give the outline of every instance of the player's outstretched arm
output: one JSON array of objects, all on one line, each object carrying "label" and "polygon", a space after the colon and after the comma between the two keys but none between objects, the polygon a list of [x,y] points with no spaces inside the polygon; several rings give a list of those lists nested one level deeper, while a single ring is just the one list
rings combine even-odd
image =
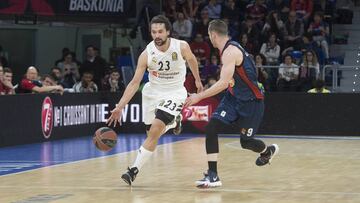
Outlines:
[{"label": "player's outstretched arm", "polygon": [[121,121],[120,120],[121,115],[121,111],[125,106],[131,99],[135,94],[137,91],[139,87],[145,71],[147,67],[147,54],[146,50],[144,50],[139,57],[137,67],[134,75],[132,79],[126,88],[123,95],[118,103],[115,108],[111,111],[111,115],[108,119],[106,123],[107,123],[109,127],[113,122],[115,128],[117,122]]},{"label": "player's outstretched arm", "polygon": [[185,107],[190,106],[197,103],[203,99],[213,96],[219,93],[227,88],[230,81],[233,77],[233,76],[235,69],[236,59],[241,60],[242,62],[243,58],[242,53],[236,48],[232,46],[229,46],[224,52],[222,56],[222,61],[223,65],[221,69],[220,75],[220,79],[213,85],[208,89],[203,92],[196,94],[192,95],[188,97],[185,103]]},{"label": "player's outstretched arm", "polygon": [[197,91],[198,93],[203,91],[203,87],[200,76],[198,64],[195,56],[192,52],[190,48],[190,47],[186,41],[182,41],[181,44],[181,52],[183,57],[184,57],[188,64],[193,75],[195,79],[195,84],[197,88]]}]

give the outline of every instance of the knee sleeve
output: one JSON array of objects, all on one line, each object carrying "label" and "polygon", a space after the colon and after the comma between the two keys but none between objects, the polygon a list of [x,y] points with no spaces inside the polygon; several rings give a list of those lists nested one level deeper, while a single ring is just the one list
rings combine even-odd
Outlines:
[{"label": "knee sleeve", "polygon": [[157,109],[155,114],[155,118],[161,120],[166,125],[170,124],[174,119],[176,117],[162,110],[158,109]]},{"label": "knee sleeve", "polygon": [[257,139],[252,138],[254,137],[245,138],[241,137],[240,140],[240,141],[242,148],[254,151],[255,152],[259,153],[263,152],[266,148],[266,147],[265,143],[261,140]]},{"label": "knee sleeve", "polygon": [[220,152],[219,151],[218,140],[218,134],[219,130],[223,124],[222,122],[216,119],[211,119],[209,123],[206,127],[206,150],[207,154],[216,153]]}]

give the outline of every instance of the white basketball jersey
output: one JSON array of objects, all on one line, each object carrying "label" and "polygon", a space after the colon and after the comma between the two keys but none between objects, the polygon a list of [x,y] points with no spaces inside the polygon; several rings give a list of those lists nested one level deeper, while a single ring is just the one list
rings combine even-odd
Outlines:
[{"label": "white basketball jersey", "polygon": [[175,38],[170,38],[170,45],[167,51],[163,52],[157,49],[155,45],[154,41],[150,42],[146,47],[148,58],[147,62],[149,74],[149,80],[150,84],[156,85],[160,85],[165,87],[174,86],[183,86],[185,80],[186,72],[186,68],[185,61],[182,56],[181,51],[180,44],[181,40],[173,39]]}]

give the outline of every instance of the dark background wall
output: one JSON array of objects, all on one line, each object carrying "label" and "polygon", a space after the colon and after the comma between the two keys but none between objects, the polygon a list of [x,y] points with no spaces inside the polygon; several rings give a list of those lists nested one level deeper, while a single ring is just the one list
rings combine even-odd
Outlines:
[{"label": "dark background wall", "polygon": [[[360,136],[360,109],[358,105],[360,104],[360,95],[356,94],[298,94],[294,93],[278,94],[273,93],[267,95],[265,100],[266,106],[265,114],[263,122],[258,133],[265,134],[302,135],[330,135],[353,136]],[[4,146],[27,143],[36,142],[80,136],[89,136],[93,134],[96,129],[106,125],[102,122],[85,124],[68,126],[53,127],[50,137],[48,139],[43,136],[41,121],[42,104],[46,96],[50,97],[54,106],[108,104],[107,111],[109,112],[118,101],[121,95],[112,93],[102,93],[88,94],[85,93],[81,94],[66,94],[62,95],[54,94],[48,95],[44,94],[18,95],[0,96],[0,146]],[[121,127],[114,128],[122,135],[129,133],[144,133],[145,129],[141,118],[136,122],[131,122],[131,118],[140,118],[136,111],[138,109],[141,115],[141,94],[138,93],[132,100],[125,116],[126,120]],[[185,122],[184,132],[202,133],[194,127],[191,122]],[[228,133],[238,133],[234,130],[229,128]],[[106,118],[110,115],[107,112]]]}]

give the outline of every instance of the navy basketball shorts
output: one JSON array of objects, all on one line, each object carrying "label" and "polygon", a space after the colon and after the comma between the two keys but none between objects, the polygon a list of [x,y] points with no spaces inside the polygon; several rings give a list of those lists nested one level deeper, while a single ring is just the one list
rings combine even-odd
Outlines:
[{"label": "navy basketball shorts", "polygon": [[263,116],[264,112],[264,100],[259,100],[253,99],[255,100],[242,101],[237,99],[230,94],[226,93],[215,111],[212,115],[212,118],[217,119],[225,123],[230,125],[234,125],[240,131],[240,135],[246,137],[251,137],[255,135],[262,121]]}]

